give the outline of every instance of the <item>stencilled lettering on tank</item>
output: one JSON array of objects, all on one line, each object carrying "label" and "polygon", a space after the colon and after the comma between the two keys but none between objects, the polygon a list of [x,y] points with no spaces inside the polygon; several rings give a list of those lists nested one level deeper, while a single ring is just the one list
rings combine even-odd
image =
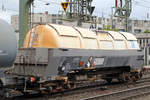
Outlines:
[{"label": "stencilled lettering on tank", "polygon": [[94,65],[103,65],[104,61],[104,58],[95,58],[94,61]]}]

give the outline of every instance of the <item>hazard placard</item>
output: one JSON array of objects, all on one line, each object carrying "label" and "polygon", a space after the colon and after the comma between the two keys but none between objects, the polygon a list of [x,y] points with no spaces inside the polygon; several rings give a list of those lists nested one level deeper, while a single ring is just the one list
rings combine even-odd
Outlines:
[{"label": "hazard placard", "polygon": [[88,10],[91,15],[92,15],[94,10],[95,10],[95,6],[90,6],[92,7],[88,7]]},{"label": "hazard placard", "polygon": [[61,5],[65,12],[66,12],[66,10],[69,4],[69,2],[61,2]]}]

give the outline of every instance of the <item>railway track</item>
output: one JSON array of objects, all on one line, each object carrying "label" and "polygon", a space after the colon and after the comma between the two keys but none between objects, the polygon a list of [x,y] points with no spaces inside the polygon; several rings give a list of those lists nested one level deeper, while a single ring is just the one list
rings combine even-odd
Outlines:
[{"label": "railway track", "polygon": [[[110,84],[106,83],[108,82],[102,81],[98,81],[94,83],[90,82],[92,83],[83,83],[86,85],[79,85],[79,87],[75,89],[62,92],[61,92],[54,94],[49,94],[41,96],[42,95],[38,95],[33,98],[32,97],[34,96],[27,97],[22,97],[24,98],[26,99],[19,98],[21,97],[13,99],[14,100],[21,100],[19,99],[26,100],[78,100],[82,99],[84,100],[85,97],[85,100],[90,100],[95,97],[100,96],[105,96],[103,95],[108,96],[105,94],[110,94],[120,92],[120,94],[122,90],[128,90],[129,88],[132,89],[143,86],[148,86],[150,83],[150,77],[149,77],[150,75],[144,75],[144,77],[140,80],[136,82],[122,83],[120,83],[115,80]],[[117,99],[103,99],[106,100],[119,100]],[[90,97],[92,98],[87,98]],[[144,91],[143,93],[145,93]],[[94,98],[93,100],[95,100]]]},{"label": "railway track", "polygon": [[134,98],[138,96],[149,94],[150,94],[150,85],[145,85],[147,86],[141,86],[134,88],[129,89],[116,92],[105,94],[92,97],[83,99],[81,100],[126,100]]},{"label": "railway track", "polygon": [[[147,76],[141,79],[141,80],[134,83],[132,83],[122,84],[118,85],[118,89],[114,90],[114,92],[111,92],[111,89],[110,92],[107,93],[94,96],[82,99],[80,100],[131,100],[135,98],[135,99],[140,96],[140,97],[142,96],[149,95],[150,93],[150,77],[147,77],[148,75]],[[108,87],[112,89],[116,88],[117,85],[115,85],[113,86]]]},{"label": "railway track", "polygon": [[[62,92],[56,94],[46,95],[45,97],[45,95],[41,97],[32,98],[22,99],[23,100],[81,100],[79,99],[86,100],[95,100],[97,96],[105,96],[107,98],[110,96],[106,94],[113,94],[110,97],[115,93],[117,94],[118,92],[121,93],[121,92],[133,89],[142,88],[141,86],[145,86],[145,89],[149,89],[146,91],[150,90],[150,88],[146,88],[146,86],[149,86],[150,82],[150,78],[148,76],[146,79],[146,77],[142,79],[141,80],[134,83],[130,82],[132,83],[120,83],[116,81],[115,80],[112,84],[108,84],[105,82],[104,81],[102,85],[102,82],[98,83],[97,81],[97,84],[89,85],[87,83],[87,86],[78,88],[77,89],[68,91]],[[117,95],[116,97],[116,98],[103,99],[101,100],[119,100],[119,99],[115,99],[118,98],[119,98]],[[128,98],[132,96],[130,94],[129,96],[128,93],[126,97],[125,95],[123,99],[120,99],[120,100],[124,100],[128,96]],[[145,94],[149,94],[150,93],[143,90]],[[20,98],[16,99],[14,100],[20,100]],[[136,95],[140,95],[140,94],[138,94]],[[143,91],[141,90],[140,90],[139,91]],[[141,96],[142,95],[144,94],[141,94]],[[135,95],[134,95],[133,96],[137,96]],[[124,96],[119,96],[122,97]],[[90,97],[92,98],[87,98]],[[136,93],[135,91],[134,93]],[[141,92],[137,92],[139,93]],[[124,94],[123,92],[122,94]],[[119,93],[118,95],[120,95]]]}]

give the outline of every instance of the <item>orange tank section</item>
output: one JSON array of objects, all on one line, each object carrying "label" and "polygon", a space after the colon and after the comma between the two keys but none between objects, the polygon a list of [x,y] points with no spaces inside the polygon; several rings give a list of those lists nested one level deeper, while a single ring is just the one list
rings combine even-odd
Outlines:
[{"label": "orange tank section", "polygon": [[72,27],[71,27],[60,25],[48,24],[50,25],[41,25],[37,26],[34,28],[29,32],[28,33],[24,42],[24,46],[25,48],[29,47],[33,47],[48,48],[84,48],[83,46],[84,44],[82,38],[80,34],[77,30]]},{"label": "orange tank section", "polygon": [[57,34],[55,30],[50,27],[49,27],[46,25],[40,25],[35,28],[37,29],[33,29],[29,32],[28,33],[25,40],[24,45],[25,49],[27,47],[44,47],[42,48],[46,47],[45,48],[49,47],[53,48],[57,48],[59,47],[58,38],[56,34]]}]

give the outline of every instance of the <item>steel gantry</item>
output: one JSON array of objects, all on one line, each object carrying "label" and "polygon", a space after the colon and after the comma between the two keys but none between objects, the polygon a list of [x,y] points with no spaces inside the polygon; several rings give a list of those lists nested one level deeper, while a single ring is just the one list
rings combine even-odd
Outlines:
[{"label": "steel gantry", "polygon": [[125,20],[125,31],[128,32],[129,30],[129,18],[131,14],[132,8],[132,0],[115,0],[115,10],[116,8],[114,16],[117,17],[124,18]]},{"label": "steel gantry", "polygon": [[96,19],[96,16],[92,16],[93,12],[94,12],[95,6],[92,6],[92,4],[93,0],[67,0],[65,1],[69,3],[67,11],[65,8],[66,11],[65,12],[66,19],[65,17],[63,20],[73,21],[77,21],[77,26],[80,26],[78,27],[82,26],[82,22],[90,23],[94,23],[95,22],[94,19]]},{"label": "steel gantry", "polygon": [[29,29],[30,14],[31,4],[32,4],[34,0],[19,0],[19,47],[22,47],[23,45],[24,40],[27,33]]}]

